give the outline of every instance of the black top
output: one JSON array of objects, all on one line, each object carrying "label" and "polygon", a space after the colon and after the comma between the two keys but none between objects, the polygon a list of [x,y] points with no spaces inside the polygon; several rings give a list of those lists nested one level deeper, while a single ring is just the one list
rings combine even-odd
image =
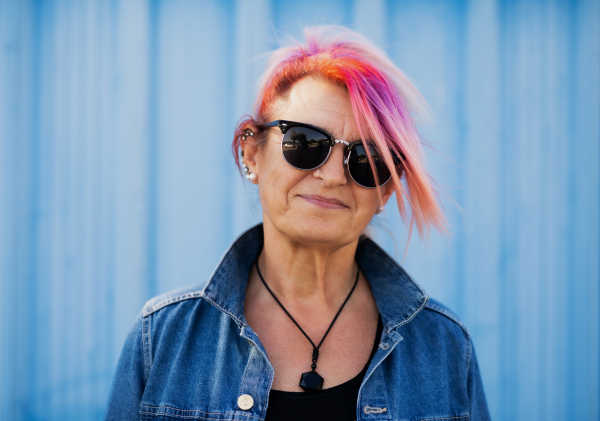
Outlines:
[{"label": "black top", "polygon": [[383,326],[381,316],[379,316],[377,331],[372,351],[368,361],[360,373],[349,381],[314,394],[303,392],[293,392],[270,390],[269,401],[265,421],[277,421],[281,420],[292,421],[304,421],[308,420],[315,421],[326,420],[355,421],[356,417],[357,402],[360,386],[380,342]]}]

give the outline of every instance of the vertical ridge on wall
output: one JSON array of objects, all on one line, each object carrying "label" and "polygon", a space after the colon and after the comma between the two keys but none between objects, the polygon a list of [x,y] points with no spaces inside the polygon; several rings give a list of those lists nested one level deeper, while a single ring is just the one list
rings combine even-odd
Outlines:
[{"label": "vertical ridge on wall", "polygon": [[[30,165],[28,169],[30,173],[28,183],[24,186],[28,195],[28,229],[26,233],[28,246],[27,256],[34,264],[26,265],[25,287],[26,291],[38,291],[42,286],[39,278],[40,268],[40,221],[42,214],[40,199],[40,169],[42,146],[40,137],[41,103],[43,98],[41,65],[43,52],[42,47],[43,39],[42,34],[47,27],[43,19],[49,15],[43,13],[43,6],[39,4],[33,7],[31,45],[32,55],[31,80],[32,88],[30,93],[32,125],[28,126],[30,143],[29,158]],[[38,368],[40,356],[36,351],[39,345],[38,337],[40,333],[31,327],[40,323],[40,316],[38,303],[42,300],[40,296],[35,295],[31,298],[35,305],[28,307],[26,322],[28,326],[22,331],[27,333],[26,364],[26,379],[27,388],[34,390],[40,389]],[[34,416],[39,412],[38,399],[34,399],[26,410],[29,416]]]},{"label": "vertical ridge on wall", "polygon": [[[568,253],[568,246],[565,240],[569,229],[568,201],[563,199],[568,195],[568,177],[569,165],[565,165],[568,144],[563,140],[569,138],[567,119],[569,106],[567,85],[568,75],[568,29],[569,13],[564,9],[569,6],[562,2],[554,2],[549,5],[550,13],[549,20],[550,32],[548,48],[549,56],[546,66],[548,68],[550,93],[548,100],[548,113],[546,117],[549,130],[547,162],[546,172],[548,179],[547,187],[548,200],[545,204],[546,227],[553,227],[547,232],[548,241],[546,249],[547,297],[547,308],[546,325],[549,329],[546,345],[548,363],[545,369],[549,384],[567,384],[568,326],[566,302],[567,288],[568,266],[566,262]],[[568,419],[568,409],[565,392],[555,387],[545,390],[547,402],[545,413],[558,419]]]},{"label": "vertical ridge on wall", "polygon": [[[115,169],[117,162],[113,154],[119,148],[116,143],[117,135],[116,124],[112,123],[106,130],[110,142],[104,142],[103,154],[107,175],[104,186],[107,191],[106,195],[108,203],[106,207],[107,219],[107,230],[108,244],[105,248],[104,252],[107,257],[107,266],[104,270],[109,281],[106,287],[106,309],[97,309],[97,318],[101,317],[102,313],[106,313],[106,322],[103,326],[104,330],[102,340],[106,349],[111,350],[115,348],[115,337],[113,333],[115,324],[116,261],[115,252],[117,247],[116,238],[116,204],[118,199],[117,195]],[[112,0],[108,3],[105,54],[106,54],[105,73],[107,89],[105,93],[103,106],[106,111],[106,121],[118,122],[116,107],[112,106],[118,99],[118,76],[114,64],[117,59],[117,21],[118,11],[117,0]],[[103,385],[107,385],[99,393],[100,399],[105,401],[108,397],[108,389],[112,381],[112,373],[110,369],[116,366],[116,355],[112,352],[105,352],[104,359],[100,364],[105,369]]]},{"label": "vertical ridge on wall", "polygon": [[[16,158],[15,145],[5,141],[0,141],[0,214],[3,218],[0,222],[0,372],[4,373],[0,378],[0,391],[5,392],[0,395],[0,404],[3,408],[7,408],[7,416],[15,416],[13,410],[14,406],[8,403],[14,401],[14,391],[12,377],[10,366],[15,360],[13,349],[16,324],[13,320],[11,298],[15,296],[14,291],[14,284],[1,280],[14,278],[15,269],[11,261],[11,239],[15,237],[13,233],[15,217],[15,197],[14,178],[10,184],[6,181],[15,173],[10,163]],[[0,104],[0,139],[15,137],[6,120],[7,115],[16,118],[16,113],[10,113],[8,102],[1,98],[14,97],[15,81],[14,69],[16,65],[15,49],[17,42],[16,30],[18,17],[14,10],[14,3],[0,3],[0,45],[5,46],[0,53]],[[8,20],[7,15],[13,19]]]},{"label": "vertical ridge on wall", "polygon": [[158,139],[160,122],[159,109],[159,103],[160,99],[159,92],[160,47],[159,43],[160,37],[160,0],[150,0],[149,5],[149,13],[148,36],[149,42],[148,67],[149,71],[148,88],[149,95],[148,102],[148,128],[147,199],[147,240],[146,262],[147,278],[146,283],[147,291],[146,295],[148,299],[158,294],[158,246],[159,200],[160,194],[158,181],[160,168]]},{"label": "vertical ridge on wall", "polygon": [[[225,141],[228,147],[231,142],[236,124],[243,116],[252,114],[255,96],[258,89],[258,81],[264,67],[264,55],[274,46],[274,28],[271,24],[271,9],[268,1],[237,0],[234,4],[235,13],[233,22],[234,42],[231,66],[233,70],[233,88],[231,124],[231,129],[227,132],[228,136]],[[257,223],[262,220],[262,211],[258,201],[257,189],[241,175],[235,168],[231,191],[232,200],[235,204],[242,199],[244,206],[236,206],[232,209],[233,221],[231,225],[232,233],[231,240],[247,227]]]},{"label": "vertical ridge on wall", "polygon": [[[489,397],[500,396],[502,375],[499,358],[488,359],[484,356],[497,355],[503,343],[498,327],[502,325],[500,296],[503,286],[503,279],[498,270],[499,266],[502,234],[498,222],[502,219],[501,204],[498,193],[504,176],[500,130],[499,111],[501,106],[500,41],[499,6],[493,1],[471,3],[467,10],[466,35],[467,52],[465,99],[466,104],[465,117],[467,121],[465,171],[465,221],[470,221],[465,228],[465,242],[470,245],[465,249],[466,267],[469,281],[466,286],[468,325],[475,339],[482,377],[486,379],[485,390]],[[500,410],[498,399],[487,399],[492,414],[499,414]],[[482,255],[481,250],[487,250]]]},{"label": "vertical ridge on wall", "polygon": [[[507,202],[503,202],[500,224],[501,242],[499,277],[502,287],[500,299],[501,319],[501,348],[499,353],[501,380],[500,378],[501,392],[499,398],[500,402],[512,402],[512,405],[500,405],[499,419],[517,419],[519,407],[519,384],[517,380],[517,370],[513,369],[518,366],[514,351],[519,346],[515,341],[513,333],[517,331],[517,325],[514,315],[512,299],[518,297],[513,291],[518,276],[513,269],[514,253],[508,246],[515,243],[514,223],[516,209]],[[510,60],[515,43],[514,28],[509,25],[516,20],[511,5],[502,4],[500,14],[500,72],[502,76],[500,81],[501,103],[500,117],[501,137],[503,141],[500,158],[502,167],[501,189],[500,195],[505,197],[510,195],[512,186],[517,186],[518,181],[512,164],[517,157],[518,149],[514,141],[515,125],[515,118],[510,100],[515,94],[513,89],[514,83],[512,69],[513,65]]]},{"label": "vertical ridge on wall", "polygon": [[[567,136],[580,134],[577,125],[577,114],[580,110],[577,103],[577,84],[576,80],[578,59],[578,40],[577,3],[570,1],[565,11],[568,15],[567,30],[568,50],[567,54],[568,69],[567,96],[570,106],[566,115],[568,131]],[[577,169],[576,165],[568,165],[567,181],[568,185],[568,192],[567,196],[569,227],[566,238],[569,245],[577,242],[577,232],[571,228],[577,224]],[[568,283],[566,292],[567,304],[567,341],[572,345],[576,344],[578,331],[573,323],[577,320],[576,314],[581,303],[577,303],[577,288],[575,283]],[[580,410],[577,406],[577,396],[580,391],[575,388],[569,388],[566,392],[566,405],[569,415],[580,416]],[[568,267],[567,280],[572,274],[574,279],[578,278],[580,270],[577,266],[577,251],[571,247],[567,249],[566,259]],[[567,384],[572,384],[577,372],[578,365],[575,356],[567,353],[565,362],[567,370]],[[564,158],[569,164],[577,162],[577,152],[572,144],[568,144]],[[578,353],[576,349],[573,349],[574,353]]]},{"label": "vertical ridge on wall", "polygon": [[518,89],[519,115],[517,125],[519,132],[516,138],[520,149],[520,155],[518,163],[518,184],[521,196],[518,226],[519,234],[519,260],[518,264],[520,277],[529,281],[518,283],[517,293],[519,297],[520,314],[529,314],[520,318],[517,325],[519,330],[519,347],[517,351],[520,371],[519,384],[520,389],[528,391],[527,405],[520,402],[519,418],[524,419],[537,419],[540,399],[538,352],[540,305],[540,284],[539,273],[540,257],[538,244],[541,234],[539,221],[540,183],[541,122],[539,113],[543,89],[540,83],[540,76],[543,71],[541,64],[540,49],[541,28],[540,23],[541,4],[525,4],[519,6],[519,42]]},{"label": "vertical ridge on wall", "polygon": [[[548,419],[547,409],[548,403],[547,390],[545,389],[548,379],[546,368],[548,364],[547,345],[545,339],[550,333],[547,325],[548,311],[548,288],[542,287],[539,291],[539,308],[538,329],[540,338],[537,342],[536,350],[539,357],[536,364],[538,373],[536,386],[538,390],[537,414],[539,419]],[[547,118],[549,97],[548,90],[550,86],[548,66],[549,61],[549,42],[543,42],[549,39],[550,32],[548,26],[550,12],[550,7],[542,7],[540,27],[539,31],[541,35],[537,41],[537,47],[541,57],[539,61],[540,65],[538,77],[542,88],[540,92],[541,96],[539,109],[540,115],[540,128],[539,133],[542,145],[548,145],[549,133]],[[543,286],[549,275],[548,267],[544,263],[547,259],[547,250],[541,246],[539,252],[540,257],[539,272],[539,285]],[[538,236],[542,244],[547,244],[550,239],[545,228],[547,221],[542,217],[539,222],[541,229]],[[541,209],[546,208],[548,201],[548,192],[541,183],[539,203]],[[547,154],[542,153],[540,159],[540,177],[548,173]]]},{"label": "vertical ridge on wall", "polygon": [[[467,40],[466,23],[468,18],[467,3],[456,2],[454,19],[456,27],[455,46],[448,50],[454,50],[456,56],[455,113],[453,117],[456,122],[455,152],[454,156],[457,162],[466,163],[468,150],[467,141],[467,108],[465,98],[468,86],[467,78],[468,72]],[[454,311],[463,318],[468,317],[470,307],[467,303],[468,296],[465,287],[471,284],[467,267],[466,245],[464,241],[456,241],[452,250],[459,256],[455,260],[454,276],[455,284]],[[458,203],[462,204],[466,202],[469,192],[464,188],[467,180],[465,171],[461,171],[456,178],[456,185],[464,187],[455,190],[453,198]],[[460,223],[453,234],[466,233],[465,227]]]},{"label": "vertical ridge on wall", "polygon": [[570,122],[573,138],[581,141],[572,142],[569,149],[573,170],[570,175],[572,197],[570,215],[572,221],[571,244],[580,246],[570,248],[570,300],[572,304],[570,337],[574,352],[569,366],[570,382],[573,386],[569,392],[570,401],[576,406],[570,406],[574,411],[573,416],[582,419],[597,419],[600,415],[598,398],[599,394],[598,382],[581,381],[590,370],[598,371],[598,335],[591,336],[588,332],[600,332],[598,299],[599,283],[584,281],[599,278],[600,253],[599,242],[600,161],[599,124],[600,109],[598,104],[600,93],[598,77],[600,40],[597,19],[600,15],[600,8],[597,1],[588,0],[575,3],[572,10],[571,27],[572,36],[570,50],[574,53],[571,70],[571,93],[575,106],[571,108]]}]

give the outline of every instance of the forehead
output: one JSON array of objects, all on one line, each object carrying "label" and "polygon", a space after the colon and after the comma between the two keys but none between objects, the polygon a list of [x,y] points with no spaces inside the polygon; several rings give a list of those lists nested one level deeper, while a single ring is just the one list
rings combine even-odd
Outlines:
[{"label": "forehead", "polygon": [[299,81],[291,88],[287,100],[278,107],[277,119],[290,120],[314,125],[322,128],[329,132],[337,139],[343,139],[349,141],[358,140],[360,136],[356,124],[348,92],[345,87],[319,79],[308,77]]}]

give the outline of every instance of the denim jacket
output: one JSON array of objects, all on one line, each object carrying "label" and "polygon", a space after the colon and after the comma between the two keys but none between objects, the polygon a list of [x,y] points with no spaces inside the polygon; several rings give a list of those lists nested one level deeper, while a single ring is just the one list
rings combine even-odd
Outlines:
[{"label": "denim jacket", "polygon": [[[230,420],[261,421],[265,418],[274,370],[258,337],[248,324],[244,315],[244,300],[247,281],[252,265],[262,248],[263,240],[262,225],[258,225],[240,236],[226,252],[208,282],[175,290],[149,300],[138,317],[125,342],[112,386],[106,420],[206,420],[213,421]],[[356,411],[357,421],[391,420],[486,420],[490,419],[474,349],[468,330],[452,312],[434,300],[390,257],[369,238],[359,240],[356,261],[369,283],[384,325],[380,343],[360,387]]]}]

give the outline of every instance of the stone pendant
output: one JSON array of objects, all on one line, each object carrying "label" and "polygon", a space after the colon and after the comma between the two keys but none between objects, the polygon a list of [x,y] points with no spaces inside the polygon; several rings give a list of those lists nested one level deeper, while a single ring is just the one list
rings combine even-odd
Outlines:
[{"label": "stone pendant", "polygon": [[301,378],[299,385],[305,392],[309,393],[313,393],[318,392],[322,390],[324,379],[315,371],[308,372],[302,373]]}]

